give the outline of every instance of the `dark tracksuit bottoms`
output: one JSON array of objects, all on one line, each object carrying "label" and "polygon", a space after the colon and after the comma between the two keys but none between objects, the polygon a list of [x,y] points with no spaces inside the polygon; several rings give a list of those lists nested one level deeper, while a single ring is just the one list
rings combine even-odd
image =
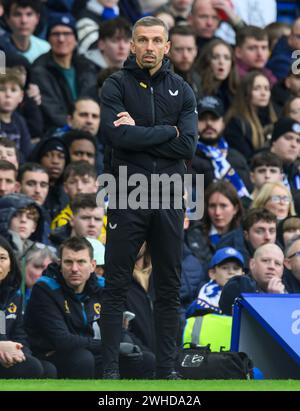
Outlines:
[{"label": "dark tracksuit bottoms", "polygon": [[176,352],[176,339],[179,323],[178,319],[180,279],[183,238],[183,227],[184,211],[180,209],[172,209],[144,210],[140,209],[136,210],[128,209],[108,210],[107,240],[105,255],[106,277],[101,316],[101,334],[103,346],[103,361],[104,369],[118,369],[119,345],[121,340],[122,318],[128,289],[132,279],[132,275],[137,255],[144,241],[147,241],[150,249],[153,270],[155,293],[154,311],[157,342],[156,353],[157,377],[166,375],[173,370]]}]

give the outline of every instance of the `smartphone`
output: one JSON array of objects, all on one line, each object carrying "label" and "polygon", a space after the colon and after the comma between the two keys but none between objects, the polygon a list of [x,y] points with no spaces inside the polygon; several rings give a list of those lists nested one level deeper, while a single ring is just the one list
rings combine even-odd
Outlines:
[{"label": "smartphone", "polygon": [[126,320],[129,322],[135,318],[135,314],[129,311],[125,311],[123,314],[123,321]]}]

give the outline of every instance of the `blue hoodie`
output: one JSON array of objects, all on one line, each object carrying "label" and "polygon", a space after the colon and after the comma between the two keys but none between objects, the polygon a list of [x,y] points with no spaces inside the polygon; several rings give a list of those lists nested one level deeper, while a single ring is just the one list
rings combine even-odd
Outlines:
[{"label": "blue hoodie", "polygon": [[266,66],[267,68],[271,70],[276,77],[280,80],[286,77],[290,71],[291,65],[295,60],[291,57],[294,50],[288,45],[288,37],[284,36],[279,39],[273,50],[272,54]]}]

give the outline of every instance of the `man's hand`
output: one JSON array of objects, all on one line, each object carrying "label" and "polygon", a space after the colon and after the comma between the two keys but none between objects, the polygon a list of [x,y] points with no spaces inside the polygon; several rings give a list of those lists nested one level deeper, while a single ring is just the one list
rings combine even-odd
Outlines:
[{"label": "man's hand", "polygon": [[277,277],[274,277],[270,279],[270,280],[267,287],[267,291],[268,293],[279,294],[283,294],[285,293],[285,289],[284,285],[281,280],[281,279]]},{"label": "man's hand", "polygon": [[135,125],[135,121],[134,120],[130,115],[128,112],[121,112],[117,114],[118,120],[114,121],[114,123],[113,123],[115,127],[119,127],[121,125],[129,125],[133,126]]},{"label": "man's hand", "polygon": [[212,0],[212,6],[216,9],[224,12],[227,16],[229,20],[233,25],[238,24],[241,20],[241,19],[235,12],[230,0]]},{"label": "man's hand", "polygon": [[41,105],[42,99],[39,87],[35,84],[29,84],[29,86],[26,92],[28,96],[29,97],[34,99],[37,105]]},{"label": "man's hand", "polygon": [[8,368],[18,363],[25,361],[25,356],[22,350],[23,347],[22,344],[17,343],[12,341],[0,341],[0,363],[3,367]]}]

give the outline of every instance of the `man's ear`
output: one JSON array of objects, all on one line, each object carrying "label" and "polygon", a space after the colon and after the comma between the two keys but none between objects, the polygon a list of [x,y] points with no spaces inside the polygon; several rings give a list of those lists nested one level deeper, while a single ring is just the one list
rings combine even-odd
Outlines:
[{"label": "man's ear", "polygon": [[91,259],[92,271],[93,272],[95,272],[96,266],[96,261],[94,258],[92,261]]},{"label": "man's ear", "polygon": [[71,227],[73,228],[74,226],[74,216],[72,215],[69,221]]},{"label": "man's ear", "polygon": [[15,184],[15,193],[19,193],[21,188],[21,186],[20,182],[16,181]]},{"label": "man's ear", "polygon": [[234,51],[236,58],[241,59],[242,57],[242,53],[241,48],[237,46],[235,49],[235,53]]},{"label": "man's ear", "polygon": [[249,233],[245,230],[244,229],[243,233],[246,240],[249,241]]}]

